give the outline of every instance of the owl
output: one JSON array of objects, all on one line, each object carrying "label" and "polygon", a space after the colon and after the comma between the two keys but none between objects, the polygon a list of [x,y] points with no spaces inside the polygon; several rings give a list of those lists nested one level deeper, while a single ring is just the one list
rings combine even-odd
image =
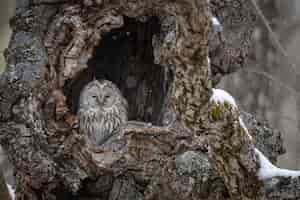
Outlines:
[{"label": "owl", "polygon": [[79,105],[77,116],[79,123],[79,132],[85,136],[87,140],[88,144],[96,145],[100,145],[108,139],[112,135],[114,130],[121,124],[127,121],[128,111],[127,113],[128,108],[127,101],[122,95],[120,91],[112,82],[105,80],[97,81],[99,80],[94,80],[86,85],[83,89],[80,94]]}]

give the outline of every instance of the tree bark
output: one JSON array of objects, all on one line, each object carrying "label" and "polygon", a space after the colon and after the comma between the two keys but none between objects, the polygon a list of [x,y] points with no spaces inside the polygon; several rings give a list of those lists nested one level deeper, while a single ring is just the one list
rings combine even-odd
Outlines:
[{"label": "tree bark", "polygon": [[[225,105],[218,105],[209,101],[212,91],[212,81],[210,65],[208,61],[209,49],[210,6],[207,0],[186,0],[164,1],[155,0],[127,1],[123,0],[111,1],[80,1],[40,0],[28,1],[24,0],[17,3],[17,13],[11,22],[13,33],[10,44],[6,52],[7,68],[0,79],[0,141],[15,168],[17,188],[17,199],[107,199],[111,200],[124,199],[247,199],[263,199],[265,195],[264,185],[256,176],[258,166],[253,143],[247,136],[239,123],[239,111]],[[129,122],[119,127],[115,134],[96,150],[88,148],[83,137],[74,126],[78,104],[78,96],[83,86],[94,78],[99,79],[104,78],[112,81],[119,87],[129,104]],[[226,1],[226,6],[242,5],[243,1]],[[246,30],[251,32],[251,26]]]}]

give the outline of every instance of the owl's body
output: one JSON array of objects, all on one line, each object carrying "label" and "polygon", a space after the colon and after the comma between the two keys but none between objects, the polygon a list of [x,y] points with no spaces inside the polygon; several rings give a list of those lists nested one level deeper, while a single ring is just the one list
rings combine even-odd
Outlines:
[{"label": "owl's body", "polygon": [[103,143],[107,138],[113,134],[113,132],[118,126],[127,121],[127,101],[122,95],[120,91],[112,82],[105,80],[100,81],[96,80],[87,84],[82,91],[80,95],[79,107],[77,115],[79,122],[79,129],[80,133],[86,136],[89,144],[95,145],[99,145]]}]

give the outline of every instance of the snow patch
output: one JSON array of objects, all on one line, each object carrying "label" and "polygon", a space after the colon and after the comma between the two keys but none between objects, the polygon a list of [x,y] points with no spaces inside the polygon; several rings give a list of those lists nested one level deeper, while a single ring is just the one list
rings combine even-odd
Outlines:
[{"label": "snow patch", "polygon": [[237,110],[237,108],[238,108],[234,98],[227,92],[221,89],[216,89],[214,88],[212,89],[213,93],[210,99],[210,101],[215,102],[215,103],[223,105],[225,102],[229,103],[232,107],[233,108]]},{"label": "snow patch", "polygon": [[[224,90],[220,89],[217,89],[213,88],[212,91],[213,91],[213,95],[211,96],[210,101],[214,102],[218,104],[224,105],[225,102],[229,103],[232,107],[233,109],[238,110],[238,107],[235,100],[229,93]],[[252,136],[250,135],[248,130],[245,125],[240,115],[239,117],[239,121],[240,125],[244,130],[250,139],[251,140],[253,140]]]},{"label": "snow patch", "polygon": [[16,199],[15,198],[15,192],[11,185],[9,184],[7,184],[7,189],[8,187],[9,193],[10,195],[12,200]]},{"label": "snow patch", "polygon": [[217,17],[212,16],[210,20],[211,20],[212,25],[212,29],[213,33],[217,33],[221,32],[223,28],[220,22]]},{"label": "snow patch", "polygon": [[209,67],[211,65],[211,61],[209,57],[210,56],[207,56],[207,60]]},{"label": "snow patch", "polygon": [[290,177],[295,178],[300,176],[300,171],[291,170],[279,168],[275,166],[266,158],[262,152],[260,152],[256,147],[255,149],[255,153],[258,155],[260,167],[257,174],[260,180],[271,179],[269,178],[280,177]]},{"label": "snow patch", "polygon": [[246,134],[247,134],[251,141],[253,141],[253,137],[249,134],[248,128],[247,130],[246,126],[243,121],[240,115],[239,117],[239,121],[240,125],[244,130]]},{"label": "snow patch", "polygon": [[218,17],[213,17],[215,16],[211,17],[212,24],[215,26],[220,26],[221,25],[218,19],[216,18]]},{"label": "snow patch", "polygon": [[[275,177],[290,177],[294,178],[300,176],[300,171],[291,170],[279,168],[273,165],[259,150],[255,148],[255,153],[258,155],[260,167],[258,171],[258,175],[259,179],[263,180],[268,179]],[[214,89],[213,87],[212,92],[213,90],[213,95],[211,96],[210,101],[223,105],[226,102],[230,104],[231,104],[232,108],[236,109],[237,110],[238,108],[235,99],[227,92],[221,89]],[[241,126],[252,141],[252,137],[249,133],[240,115],[239,118],[239,122]]]}]

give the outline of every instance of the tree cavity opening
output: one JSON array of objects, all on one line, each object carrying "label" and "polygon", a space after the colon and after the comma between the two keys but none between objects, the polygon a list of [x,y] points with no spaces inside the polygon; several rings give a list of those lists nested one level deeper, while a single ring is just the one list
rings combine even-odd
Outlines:
[{"label": "tree cavity opening", "polygon": [[153,52],[152,39],[155,34],[159,34],[160,30],[160,26],[158,18],[154,17],[150,18],[145,22],[138,21],[132,18],[124,17],[124,26],[105,34],[101,40],[99,45],[95,47],[92,58],[87,63],[88,67],[80,74],[78,78],[67,85],[65,89],[69,92],[68,97],[68,104],[74,114],[77,112],[78,103],[80,91],[86,84],[94,79],[106,79],[111,81],[117,85],[128,102],[129,108],[129,120],[135,120],[154,123],[153,124],[161,125],[161,117],[164,107],[165,102],[172,78],[171,70],[154,63],[154,57]]}]

